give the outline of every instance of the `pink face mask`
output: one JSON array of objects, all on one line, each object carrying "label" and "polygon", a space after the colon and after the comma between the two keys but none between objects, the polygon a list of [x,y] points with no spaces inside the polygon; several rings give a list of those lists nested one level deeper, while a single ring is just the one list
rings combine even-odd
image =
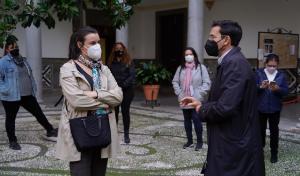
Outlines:
[{"label": "pink face mask", "polygon": [[266,70],[271,74],[273,74],[276,70],[276,68],[274,67],[268,67],[267,65]]}]

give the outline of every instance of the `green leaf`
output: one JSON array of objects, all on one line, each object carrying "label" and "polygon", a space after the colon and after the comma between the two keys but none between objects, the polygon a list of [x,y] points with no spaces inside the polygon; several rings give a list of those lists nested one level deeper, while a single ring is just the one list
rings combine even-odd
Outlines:
[{"label": "green leaf", "polygon": [[128,12],[128,11],[132,10],[132,6],[128,5],[124,7],[124,11]]},{"label": "green leaf", "polygon": [[33,19],[33,23],[37,28],[40,27],[41,19],[39,17],[35,16]]},{"label": "green leaf", "polygon": [[55,26],[55,21],[53,17],[49,14],[44,20],[45,23],[49,29],[56,27]]},{"label": "green leaf", "polygon": [[149,61],[151,62],[142,62],[138,68],[136,70],[137,72],[136,77],[138,84],[143,84],[141,85],[148,84],[155,84],[160,83],[165,80],[167,80],[170,78],[171,74],[171,73],[164,68],[159,64],[153,63],[155,62]]},{"label": "green leaf", "polygon": [[[24,28],[31,26],[32,24],[40,28],[41,23],[45,23],[49,29],[54,28],[55,26],[55,21],[52,15],[56,15],[60,21],[65,20],[70,20],[74,17],[79,15],[80,9],[78,8],[83,8],[77,5],[77,0],[40,0],[36,5],[33,0],[29,0],[29,3],[23,6],[19,6],[16,0],[4,0],[4,7],[0,7],[0,23],[4,21],[8,25],[2,25],[2,29],[0,29],[0,38],[4,38],[5,34],[15,29],[17,24],[20,23]],[[133,7],[141,2],[141,0],[126,0],[125,4],[121,4],[116,0],[87,0],[92,3],[100,10],[104,12],[111,21],[112,26],[119,29],[126,24],[130,17],[133,13]],[[15,15],[6,15],[8,14],[13,14]],[[17,11],[19,13],[14,14]],[[24,9],[19,9],[22,7]],[[4,11],[2,14],[2,10]]]}]

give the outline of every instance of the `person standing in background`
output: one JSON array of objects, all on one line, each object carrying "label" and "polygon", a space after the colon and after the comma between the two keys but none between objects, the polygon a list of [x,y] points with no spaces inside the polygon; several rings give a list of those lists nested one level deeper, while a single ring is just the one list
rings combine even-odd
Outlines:
[{"label": "person standing in background", "polygon": [[[130,106],[132,101],[134,97],[135,73],[135,68],[127,49],[123,43],[119,42],[115,43],[109,58],[108,65],[118,84],[122,89],[123,93],[123,100],[121,104],[121,108],[124,130],[124,141],[126,144],[130,143],[129,133],[130,125]],[[116,106],[115,109],[115,116],[118,124],[118,122],[119,110],[120,106]]]},{"label": "person standing in background", "polygon": [[[207,94],[210,88],[211,81],[210,80],[209,75],[205,66],[199,62],[197,52],[191,47],[187,47],[184,52],[184,59],[182,59],[181,65],[177,69],[172,82],[175,94],[177,95],[179,100],[187,96],[191,96],[195,98],[199,101],[204,101]],[[183,148],[191,147],[193,146],[192,127],[192,121],[193,121],[196,134],[197,138],[197,143],[195,147],[195,152],[202,148],[203,143],[202,134],[203,129],[202,126],[202,122],[201,115],[200,117],[192,106],[181,106],[183,112],[184,120],[184,126],[187,138],[187,143],[183,145]]]},{"label": "person standing in background", "polygon": [[288,94],[288,85],[286,81],[285,76],[283,72],[278,70],[279,56],[275,54],[270,54],[266,56],[265,67],[256,71],[257,78],[258,98],[258,104],[259,104],[258,108],[261,126],[262,142],[263,148],[265,145],[266,131],[267,125],[267,121],[269,121],[270,137],[271,158],[270,159],[271,163],[276,163],[278,160],[278,153],[279,133],[279,129],[280,115],[282,108],[282,97]]},{"label": "person standing in background", "polygon": [[26,58],[20,55],[19,50],[17,43],[17,39],[13,36],[8,36],[4,47],[5,55],[0,60],[0,100],[1,100],[6,114],[5,125],[6,130],[9,141],[9,148],[16,150],[21,150],[21,147],[18,142],[15,133],[15,123],[16,117],[20,107],[21,106],[33,115],[37,120],[44,128],[47,132],[44,138],[50,141],[56,142],[57,134],[57,130],[50,124],[42,110],[35,96],[36,90],[36,84],[32,72],[32,70]]}]

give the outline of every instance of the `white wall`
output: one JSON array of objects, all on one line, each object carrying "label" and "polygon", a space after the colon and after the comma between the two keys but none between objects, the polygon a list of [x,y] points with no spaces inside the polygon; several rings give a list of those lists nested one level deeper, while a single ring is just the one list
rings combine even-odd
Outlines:
[{"label": "white wall", "polygon": [[61,22],[57,22],[55,28],[53,29],[49,29],[44,24],[42,27],[42,57],[45,58],[67,58],[68,56],[68,50],[70,37],[72,33],[72,23],[68,21],[63,21]]},{"label": "white wall", "polygon": [[217,0],[213,7],[210,11],[205,8],[204,36],[208,36],[210,26],[213,20],[225,19],[229,19],[234,20],[239,22],[242,27],[243,31],[243,36],[242,40],[240,44],[243,52],[247,58],[257,58],[258,36],[258,32],[267,32],[267,29],[273,29],[278,27],[282,27],[288,30],[292,30],[293,33],[300,34],[300,23],[298,22],[298,18],[300,15],[299,6],[300,8],[300,0]]},{"label": "white wall", "polygon": [[[300,0],[217,0],[210,11],[204,6],[204,43],[209,33],[210,26],[213,20],[231,19],[239,22],[243,29],[243,37],[240,45],[244,54],[248,58],[257,58],[258,36],[258,32],[265,32],[269,29],[273,29],[277,27],[282,27],[288,30],[292,30],[293,33],[300,34],[300,24],[297,20],[300,15],[299,6],[300,8]],[[132,54],[133,58],[139,58],[144,59],[155,58],[155,12],[162,10],[166,10],[186,7],[186,3],[181,3],[181,5],[170,5],[169,7],[165,5],[158,6],[158,5],[147,8],[147,6],[137,10],[129,22],[129,50]],[[209,57],[205,53],[205,58]]]},{"label": "white wall", "polygon": [[132,58],[137,58],[150,59],[155,58],[155,14],[151,11],[143,11],[136,13],[139,15],[134,15],[129,22],[129,41],[128,39],[129,47],[129,54],[130,52]]},{"label": "white wall", "polygon": [[[58,22],[58,19],[56,25],[54,29],[48,29],[45,25],[41,25],[42,45],[42,57],[45,58],[67,58],[68,56],[68,50],[69,40],[72,33],[72,23],[68,21]],[[18,38],[18,44],[20,49],[20,53],[24,56],[26,56],[26,35],[25,30],[21,25],[17,25],[17,26],[16,30],[12,33]]]}]

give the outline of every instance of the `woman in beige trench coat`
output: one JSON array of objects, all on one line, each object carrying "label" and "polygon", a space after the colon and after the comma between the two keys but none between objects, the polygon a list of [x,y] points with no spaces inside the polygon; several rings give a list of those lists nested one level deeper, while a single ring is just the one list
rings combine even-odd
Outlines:
[{"label": "woman in beige trench coat", "polygon": [[[96,30],[90,27],[83,27],[76,32],[71,36],[69,48],[69,61],[62,66],[60,70],[60,83],[64,97],[65,97],[62,109],[62,113],[59,127],[56,151],[56,157],[62,160],[68,161],[70,164],[70,172],[72,176],[94,176],[105,175],[108,158],[116,155],[119,149],[119,144],[116,121],[113,115],[109,115],[109,120],[111,131],[111,144],[107,147],[101,150],[94,150],[83,152],[77,151],[71,134],[69,122],[69,119],[87,116],[88,111],[95,111],[100,109],[104,112],[109,112],[111,108],[120,104],[123,97],[121,88],[117,84],[113,76],[107,66],[101,64],[101,48],[99,44],[100,38]],[[99,88],[95,88],[96,83],[92,71],[96,68],[99,72],[99,80],[101,87]]]}]

